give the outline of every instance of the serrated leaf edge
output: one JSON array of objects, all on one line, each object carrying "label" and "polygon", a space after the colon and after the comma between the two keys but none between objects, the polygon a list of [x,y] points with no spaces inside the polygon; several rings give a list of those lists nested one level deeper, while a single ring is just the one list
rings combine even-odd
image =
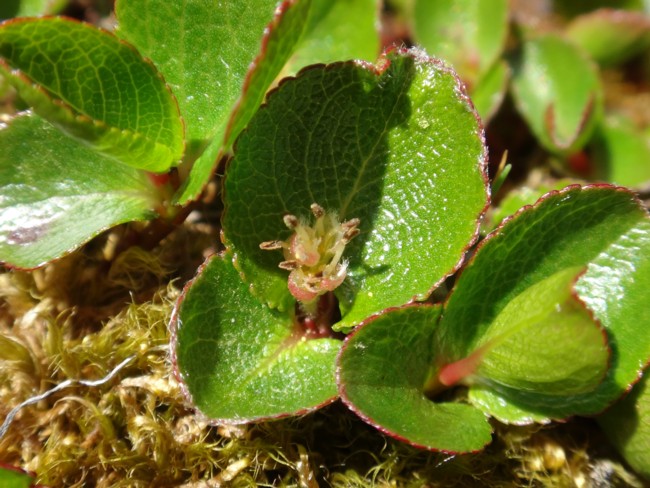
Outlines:
[{"label": "serrated leaf edge", "polygon": [[229,418],[216,418],[206,415],[196,404],[180,370],[177,353],[178,341],[178,331],[182,326],[179,315],[182,304],[191,288],[202,276],[204,271],[213,259],[229,259],[230,255],[226,250],[209,255],[197,270],[194,277],[185,284],[173,308],[168,327],[170,334],[170,357],[172,373],[179,386],[183,396],[188,403],[195,411],[198,417],[207,424],[212,426],[225,425],[240,425],[305,415],[316,411],[334,402],[338,399],[336,395],[317,405],[291,412],[285,412],[275,415],[250,417],[233,419]]},{"label": "serrated leaf edge", "polygon": [[[489,443],[484,444],[480,449],[469,451],[458,451],[439,449],[410,441],[409,439],[386,428],[358,409],[354,403],[347,396],[345,384],[341,378],[342,371],[341,358],[354,336],[365,327],[369,326],[377,319],[393,311],[402,310],[406,308],[435,308],[440,305],[435,304],[421,303],[409,303],[404,305],[385,309],[370,316],[357,325],[351,333],[347,335],[337,356],[336,365],[336,382],[340,399],[345,406],[363,421],[389,437],[417,448],[433,452],[438,452],[451,455],[468,453],[475,454],[481,452]],[[477,408],[468,403],[468,407]],[[491,428],[491,435],[495,429]]]},{"label": "serrated leaf edge", "polygon": [[[585,268],[572,279],[570,295],[572,299],[588,314],[594,326],[598,328],[601,334],[602,344],[607,349],[607,363],[599,380],[594,385],[591,391],[595,391],[612,372],[613,351],[612,351],[610,334],[607,329],[595,315],[593,310],[588,306],[578,293],[575,286],[578,281],[587,271],[587,266],[583,266]],[[532,418],[527,421],[512,422],[507,419],[494,414],[490,411],[489,415],[502,423],[512,425],[529,425],[534,423],[543,424],[551,422],[563,422],[579,414],[569,414],[565,416],[560,416],[546,415],[544,420],[532,420]],[[493,387],[494,383],[480,384],[481,389],[486,389],[491,391],[505,401],[510,403],[499,391],[499,389]],[[580,393],[567,395],[568,397],[588,395],[590,391]],[[564,395],[550,395],[560,400]],[[515,388],[504,385],[505,389],[517,390]],[[525,406],[515,405],[522,410],[526,410]],[[546,414],[538,411],[535,415],[542,416]],[[545,392],[531,392],[537,394],[542,394]],[[483,411],[481,407],[476,407]],[[470,384],[470,391],[472,387]]]}]

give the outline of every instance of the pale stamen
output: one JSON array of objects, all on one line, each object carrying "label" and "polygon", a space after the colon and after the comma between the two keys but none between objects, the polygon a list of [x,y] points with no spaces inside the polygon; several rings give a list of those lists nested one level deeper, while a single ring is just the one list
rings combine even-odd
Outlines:
[{"label": "pale stamen", "polygon": [[292,214],[288,214],[283,217],[284,224],[294,233],[285,241],[267,241],[260,244],[262,250],[283,250],[285,259],[279,264],[280,268],[290,271],[288,286],[291,293],[307,309],[314,308],[318,297],[340,286],[347,274],[347,262],[342,259],[346,246],[359,232],[360,221],[356,218],[340,223],[335,212],[328,213],[319,205],[315,203],[309,207],[315,219],[313,226]]}]

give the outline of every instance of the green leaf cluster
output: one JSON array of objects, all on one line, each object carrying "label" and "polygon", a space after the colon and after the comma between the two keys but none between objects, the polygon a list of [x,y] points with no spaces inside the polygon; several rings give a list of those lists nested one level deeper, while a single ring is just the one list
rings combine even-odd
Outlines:
[{"label": "green leaf cluster", "polygon": [[[350,61],[310,67],[279,85],[239,138],[225,176],[223,232],[227,254],[211,259],[186,290],[176,317],[178,366],[195,402],[206,414],[219,406],[219,418],[232,422],[300,413],[336,398],[335,361],[341,342],[335,331],[348,331],[369,316],[429,296],[434,287],[457,268],[464,253],[477,236],[478,223],[487,203],[486,158],[479,121],[453,71],[417,51],[394,51],[383,56],[375,66]],[[282,220],[289,214],[306,221],[313,202],[342,220],[359,219],[359,233],[345,249],[347,276],[342,285],[321,299],[318,313],[307,317],[289,290],[287,270],[278,267],[283,255],[260,247],[260,243],[287,239],[291,233]],[[213,302],[227,308],[228,314],[211,312]],[[244,377],[255,376],[254,384],[232,373],[240,369]],[[223,395],[224,378],[228,378],[230,398]],[[233,277],[229,285],[219,281],[227,275]],[[326,368],[310,374],[305,368]],[[283,404],[271,399],[277,393]],[[206,347],[213,351],[207,359]],[[300,380],[293,386],[289,378]],[[244,354],[244,347],[255,348]]]},{"label": "green leaf cluster", "polygon": [[[388,312],[364,324],[349,336],[339,359],[343,400],[362,416],[394,435],[431,448],[457,452],[476,451],[490,440],[490,427],[482,413],[506,423],[523,424],[599,413],[621,396],[639,376],[650,355],[650,342],[645,336],[644,306],[638,298],[649,282],[648,261],[650,254],[650,219],[629,191],[608,186],[574,187],[552,192],[506,221],[482,242],[472,259],[465,267],[436,321],[427,305]],[[456,410],[452,421],[438,412],[440,394],[451,387],[461,388],[470,405],[451,403]],[[418,367],[411,367],[414,345],[408,340],[416,336],[428,346],[421,352]],[[391,410],[385,406],[387,389],[401,396],[399,409]],[[426,426],[437,426],[426,441],[414,432],[425,432]],[[398,329],[398,347],[384,337]],[[382,368],[373,363],[373,357],[381,358]],[[461,437],[457,424],[466,426]]]}]

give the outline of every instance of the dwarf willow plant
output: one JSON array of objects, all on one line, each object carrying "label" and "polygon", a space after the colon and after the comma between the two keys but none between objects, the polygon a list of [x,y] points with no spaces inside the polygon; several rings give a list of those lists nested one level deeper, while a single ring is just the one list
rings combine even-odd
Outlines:
[{"label": "dwarf willow plant", "polygon": [[[12,118],[0,132],[0,258],[11,266],[31,268],[55,259],[110,226],[135,220],[157,219],[172,224],[182,219],[208,181],[217,160],[225,159],[222,230],[225,252],[210,257],[183,291],[172,320],[174,368],[194,405],[209,418],[226,423],[251,422],[308,412],[340,398],[359,416],[386,433],[425,448],[453,452],[478,451],[492,439],[488,416],[515,425],[599,413],[630,388],[650,358],[644,295],[650,281],[650,218],[632,192],[610,185],[572,186],[550,193],[509,217],[475,247],[490,197],[483,126],[464,85],[452,68],[419,49],[397,49],[378,56],[375,1],[285,1],[273,12],[275,1],[218,2],[117,1],[117,35],[61,17],[18,19],[0,25],[0,66],[30,110]],[[568,108],[550,105],[554,131],[548,139],[570,146],[575,143],[555,113],[574,121],[587,113],[579,102]],[[476,80],[491,76],[506,33],[485,48],[490,52],[468,71]],[[460,269],[451,292],[442,304],[432,304],[431,294]],[[526,47],[537,60],[549,49],[560,56],[555,40],[542,40]],[[526,101],[531,87],[525,66],[514,88]],[[419,18],[445,19],[416,2]],[[322,44],[318,38],[332,31],[336,41]]]}]

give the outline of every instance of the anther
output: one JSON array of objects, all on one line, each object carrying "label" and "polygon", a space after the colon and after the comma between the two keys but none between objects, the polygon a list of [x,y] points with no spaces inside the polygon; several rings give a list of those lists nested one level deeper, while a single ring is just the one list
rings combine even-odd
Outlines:
[{"label": "anther", "polygon": [[321,206],[316,203],[312,203],[314,204],[311,204],[310,208],[313,214],[316,218],[320,218],[325,215],[325,211]]},{"label": "anther", "polygon": [[286,214],[283,218],[284,224],[292,231],[292,235],[285,241],[266,241],[260,244],[260,248],[266,250],[283,250],[284,260],[279,263],[279,268],[290,271],[287,283],[290,293],[297,299],[308,314],[315,313],[318,297],[337,288],[346,279],[348,262],[342,258],[346,246],[359,232],[360,219],[354,218],[340,223],[335,212],[326,212],[324,208],[314,202],[309,208],[315,219],[311,225],[306,220],[302,220],[292,214]]},{"label": "anther", "polygon": [[274,241],[270,241],[262,242],[259,247],[263,250],[276,250],[284,248],[285,244],[283,241],[280,241],[276,240]]},{"label": "anther", "polygon": [[356,236],[360,234],[360,230],[357,228],[351,228],[345,232],[342,238],[342,239],[346,244],[350,241]]},{"label": "anther", "polygon": [[294,260],[287,260],[279,263],[278,267],[282,269],[292,271],[299,268],[299,264]]},{"label": "anther", "polygon": [[349,220],[342,223],[341,222],[341,227],[345,229],[350,229],[358,227],[360,223],[360,219],[356,218],[354,218]]},{"label": "anther", "polygon": [[288,214],[283,217],[283,220],[285,224],[288,228],[293,230],[299,226],[299,219],[295,216],[291,214]]}]

